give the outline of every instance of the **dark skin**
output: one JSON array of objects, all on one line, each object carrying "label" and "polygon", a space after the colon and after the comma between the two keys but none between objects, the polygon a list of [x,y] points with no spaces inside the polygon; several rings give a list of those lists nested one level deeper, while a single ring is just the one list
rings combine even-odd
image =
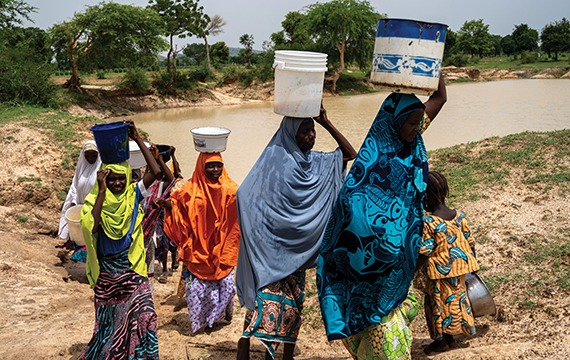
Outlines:
[{"label": "dark skin", "polygon": [[[314,146],[316,138],[316,131],[314,121],[324,127],[337,143],[343,154],[343,168],[346,168],[347,162],[354,159],[358,155],[356,151],[347,139],[336,128],[328,118],[326,110],[321,103],[321,107],[319,116],[313,118],[314,122],[305,122],[301,124],[296,134],[295,140],[301,151],[306,152],[311,150]],[[237,360],[242,360],[249,359],[250,338],[241,338],[238,342]],[[283,360],[293,359],[295,344],[288,343],[284,343],[283,354]],[[244,332],[248,324],[244,322]]]},{"label": "dark skin", "polygon": [[400,129],[398,133],[403,142],[409,143],[413,142],[417,133],[422,130],[419,127],[423,117],[424,110],[431,120],[434,120],[447,100],[447,94],[443,75],[440,75],[438,88],[424,104],[425,106],[425,110],[419,109],[411,113]]},{"label": "dark skin", "polygon": [[98,152],[94,150],[88,150],[84,152],[84,157],[89,164],[94,164],[96,161],[98,157]]},{"label": "dark skin", "polygon": [[[114,194],[119,194],[124,191],[127,185],[126,182],[126,176],[123,174],[117,174],[108,169],[98,171],[97,176],[97,181],[99,186],[99,190],[97,198],[93,207],[92,214],[94,218],[94,223],[92,233],[96,233],[99,229],[101,221],[101,212],[107,188]],[[131,121],[126,121],[129,123],[128,130],[129,137],[137,143],[146,161],[149,170],[144,176],[142,180],[145,187],[148,188],[161,173],[160,169],[154,157],[145,145],[136,128],[135,124]]]},{"label": "dark skin", "polygon": [[205,175],[208,180],[214,183],[217,183],[222,173],[223,167],[223,163],[219,162],[209,162],[205,164]]},{"label": "dark skin", "polygon": [[[343,154],[343,167],[346,167],[347,162],[354,159],[358,155],[356,151],[347,139],[336,128],[328,118],[326,110],[321,103],[320,115],[312,119],[324,128],[325,128],[337,143]],[[296,135],[296,143],[303,152],[310,151],[314,146],[316,138],[316,130],[313,122],[301,123]]]}]

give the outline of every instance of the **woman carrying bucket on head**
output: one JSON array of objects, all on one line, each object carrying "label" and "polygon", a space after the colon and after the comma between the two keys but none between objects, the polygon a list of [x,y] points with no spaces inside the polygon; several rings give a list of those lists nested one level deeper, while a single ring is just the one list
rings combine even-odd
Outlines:
[{"label": "woman carrying bucket on head", "polygon": [[[87,259],[86,271],[88,280],[94,289],[95,313],[95,324],[93,336],[82,355],[82,359],[132,358],[158,359],[157,319],[147,273],[142,226],[143,214],[140,204],[147,194],[147,189],[161,172],[149,150],[145,146],[133,122],[117,123],[96,125],[92,127],[101,155],[103,163],[97,175],[97,182],[87,197],[82,208],[81,219],[82,230],[86,241]],[[139,145],[151,170],[137,183],[131,183],[131,169],[128,161],[128,139],[129,135]]]},{"label": "woman carrying bucket on head", "polygon": [[63,205],[60,220],[58,234],[59,238],[65,242],[62,246],[75,251],[71,258],[72,260],[85,262],[85,250],[80,250],[84,247],[84,243],[80,244],[75,243],[74,239],[70,239],[68,224],[66,217],[67,210],[74,206],[83,204],[85,198],[91,190],[97,179],[97,172],[101,164],[101,159],[95,141],[89,139],[83,146],[79,156],[74,176]]},{"label": "woman carrying bucket on head", "polygon": [[412,94],[392,93],[385,99],[353,164],[338,197],[325,233],[318,260],[317,282],[319,299],[328,340],[342,340],[353,357],[360,359],[407,359],[411,357],[411,333],[408,325],[417,313],[416,307],[417,301],[411,284],[422,240],[423,212],[428,173],[428,160],[421,133],[438,113],[447,99],[443,77],[440,77],[438,90],[424,103]]},{"label": "woman carrying bucket on head", "polygon": [[[234,276],[234,268],[237,264],[240,232],[237,219],[236,198],[237,185],[228,175],[220,152],[225,150],[225,142],[230,130],[218,128],[199,128],[193,130],[194,137],[197,132],[212,130],[227,130],[220,134],[223,143],[221,148],[210,147],[209,138],[203,142],[195,138],[196,149],[200,151],[193,175],[180,190],[172,192],[168,200],[160,199],[156,201],[157,205],[165,208],[164,231],[178,246],[179,258],[184,263],[185,291],[184,297],[187,302],[192,332],[196,332],[205,327],[212,328],[218,320],[232,320],[235,293]],[[221,139],[213,135],[215,142]]]},{"label": "woman carrying bucket on head", "polygon": [[[284,343],[283,359],[292,359],[296,341],[302,321],[306,269],[314,266],[323,233],[332,206],[344,178],[344,170],[348,161],[354,158],[356,152],[347,140],[328,119],[325,109],[321,107],[319,117],[284,117],[279,128],[241,185],[238,191],[238,204],[240,227],[242,233],[237,274],[237,286],[240,303],[247,308],[242,338],[238,342],[238,359],[249,359],[250,338],[255,337],[262,341],[267,350],[266,356],[273,358],[280,343]],[[316,139],[315,121],[327,130],[339,146],[334,152],[312,151]]]}]

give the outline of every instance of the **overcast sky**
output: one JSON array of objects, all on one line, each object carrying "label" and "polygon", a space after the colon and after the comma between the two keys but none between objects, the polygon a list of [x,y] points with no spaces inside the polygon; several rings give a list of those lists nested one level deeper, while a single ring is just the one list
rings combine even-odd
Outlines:
[{"label": "overcast sky", "polygon": [[[563,17],[570,18],[570,0],[480,0],[476,1],[454,0],[370,0],[370,4],[380,13],[386,14],[390,17],[413,19],[447,24],[453,31],[457,31],[465,21],[483,19],[484,23],[489,25],[489,31],[493,34],[504,36],[512,32],[515,25],[526,24],[539,31],[548,23],[561,20]],[[227,23],[222,34],[209,38],[209,42],[225,41],[229,47],[240,47],[239,38],[242,34],[253,34],[255,43],[254,48],[261,49],[262,43],[270,38],[271,33],[281,30],[281,22],[288,12],[302,10],[304,6],[317,2],[308,0],[201,0],[200,3],[208,15],[221,15]],[[37,13],[30,14],[35,26],[45,29],[56,23],[71,19],[75,12],[81,12],[87,7],[102,2],[93,0],[23,0],[37,8]],[[149,0],[114,0],[118,3],[146,6]],[[201,42],[193,37],[177,43]]]}]

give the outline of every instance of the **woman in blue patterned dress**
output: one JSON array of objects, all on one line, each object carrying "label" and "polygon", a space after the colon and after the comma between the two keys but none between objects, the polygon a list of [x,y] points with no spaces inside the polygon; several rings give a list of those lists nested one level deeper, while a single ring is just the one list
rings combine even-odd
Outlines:
[{"label": "woman in blue patterned dress", "polygon": [[424,105],[415,95],[392,93],[384,101],[354,162],[341,190],[326,229],[318,260],[317,283],[321,308],[327,334],[329,340],[343,339],[350,353],[357,359],[400,359],[409,357],[411,352],[411,335],[407,325],[416,314],[416,300],[411,284],[422,236],[423,203],[428,173],[427,153],[420,133],[437,114],[447,99],[444,81],[440,76],[439,88]]}]

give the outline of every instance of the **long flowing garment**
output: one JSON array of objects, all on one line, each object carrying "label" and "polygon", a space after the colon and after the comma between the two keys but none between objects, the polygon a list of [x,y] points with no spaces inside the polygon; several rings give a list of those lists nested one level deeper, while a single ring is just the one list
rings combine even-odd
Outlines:
[{"label": "long flowing garment", "polygon": [[67,210],[74,204],[78,205],[83,204],[85,197],[88,195],[96,181],[97,172],[101,165],[101,159],[99,155],[94,163],[90,164],[85,157],[85,151],[98,151],[96,144],[93,140],[87,140],[84,144],[78,158],[76,169],[61,212],[58,233],[58,237],[66,242],[65,247],[73,251],[71,260],[79,262],[86,262],[86,250],[84,246],[79,246],[69,238],[69,231],[67,221],[65,217]]},{"label": "long flowing garment", "polygon": [[[412,143],[406,144],[399,138],[398,131],[411,113],[424,107],[420,100],[412,95],[392,93],[383,103],[353,164],[336,202],[326,230],[318,261],[317,282],[320,303],[328,340],[342,339],[358,334],[380,324],[385,317],[397,310],[407,297],[415,269],[422,235],[424,193],[427,186],[427,154],[419,131]],[[386,341],[380,337],[376,340],[382,344]]]},{"label": "long flowing garment", "polygon": [[233,269],[237,265],[240,233],[237,216],[236,199],[237,184],[230,178],[224,166],[221,175],[216,183],[206,179],[205,167],[208,162],[223,162],[220,153],[201,153],[198,157],[193,175],[180,190],[172,192],[170,198],[172,209],[165,211],[164,230],[167,236],[177,244],[181,260],[187,270],[185,296],[188,303],[188,309],[193,333],[206,326],[213,327],[214,322],[226,317],[226,312],[233,311],[233,301],[235,294],[235,286],[233,282]]},{"label": "long flowing garment", "polygon": [[463,213],[456,211],[456,216],[451,220],[445,220],[434,215],[427,215],[424,220],[423,242],[420,249],[420,253],[428,257],[425,270],[428,279],[426,283],[426,295],[424,303],[428,328],[432,339],[441,339],[444,333],[452,335],[464,334],[474,336],[476,332],[474,325],[474,317],[466,290],[465,274],[479,270],[479,265],[474,254],[475,242]]},{"label": "long flowing garment", "polygon": [[132,271],[128,259],[128,251],[118,254],[99,258],[101,270],[95,289],[95,328],[93,336],[87,347],[82,355],[81,359],[158,359],[157,320],[151,290],[148,280]]},{"label": "long flowing garment", "polygon": [[84,359],[158,359],[158,342],[156,334],[157,320],[150,288],[147,277],[147,269],[145,261],[144,240],[141,223],[143,216],[140,201],[147,193],[143,183],[131,184],[131,169],[126,161],[118,164],[103,164],[101,169],[108,169],[117,174],[125,174],[128,186],[118,195],[106,190],[101,213],[101,221],[99,231],[92,233],[94,222],[92,211],[98,195],[99,189],[97,182],[86,198],[82,208],[81,221],[83,233],[86,240],[87,256],[86,273],[89,281],[95,292],[95,302],[96,318],[93,336],[83,354]]},{"label": "long flowing garment", "polygon": [[[301,313],[303,298],[299,293],[304,286],[297,285],[298,290],[291,291],[290,276],[309,267],[314,267],[326,223],[344,176],[342,154],[340,149],[327,153],[315,151],[302,152],[296,143],[295,136],[302,122],[313,120],[285,117],[277,131],[239,188],[237,195],[240,227],[242,235],[236,277],[238,295],[241,305],[261,318],[278,314],[282,317],[293,313],[298,314],[295,327],[283,332],[264,332],[259,328],[251,328],[243,333],[244,337],[259,337],[265,345],[281,342],[294,343],[301,323]],[[285,305],[267,305],[267,293],[292,293]],[[281,284],[281,289],[275,289],[275,284]],[[275,350],[268,347],[270,354]],[[287,329],[292,324],[286,323]],[[277,313],[271,311],[279,309]]]},{"label": "long flowing garment", "polygon": [[171,240],[164,234],[163,226],[164,208],[153,207],[153,201],[160,198],[164,199],[168,199],[170,192],[176,182],[174,179],[170,184],[159,181],[155,182],[148,188],[149,196],[144,199],[142,206],[145,216],[142,223],[145,243],[146,259],[149,280],[152,288],[154,277],[154,264],[157,252],[163,255],[165,244],[167,247]]}]

